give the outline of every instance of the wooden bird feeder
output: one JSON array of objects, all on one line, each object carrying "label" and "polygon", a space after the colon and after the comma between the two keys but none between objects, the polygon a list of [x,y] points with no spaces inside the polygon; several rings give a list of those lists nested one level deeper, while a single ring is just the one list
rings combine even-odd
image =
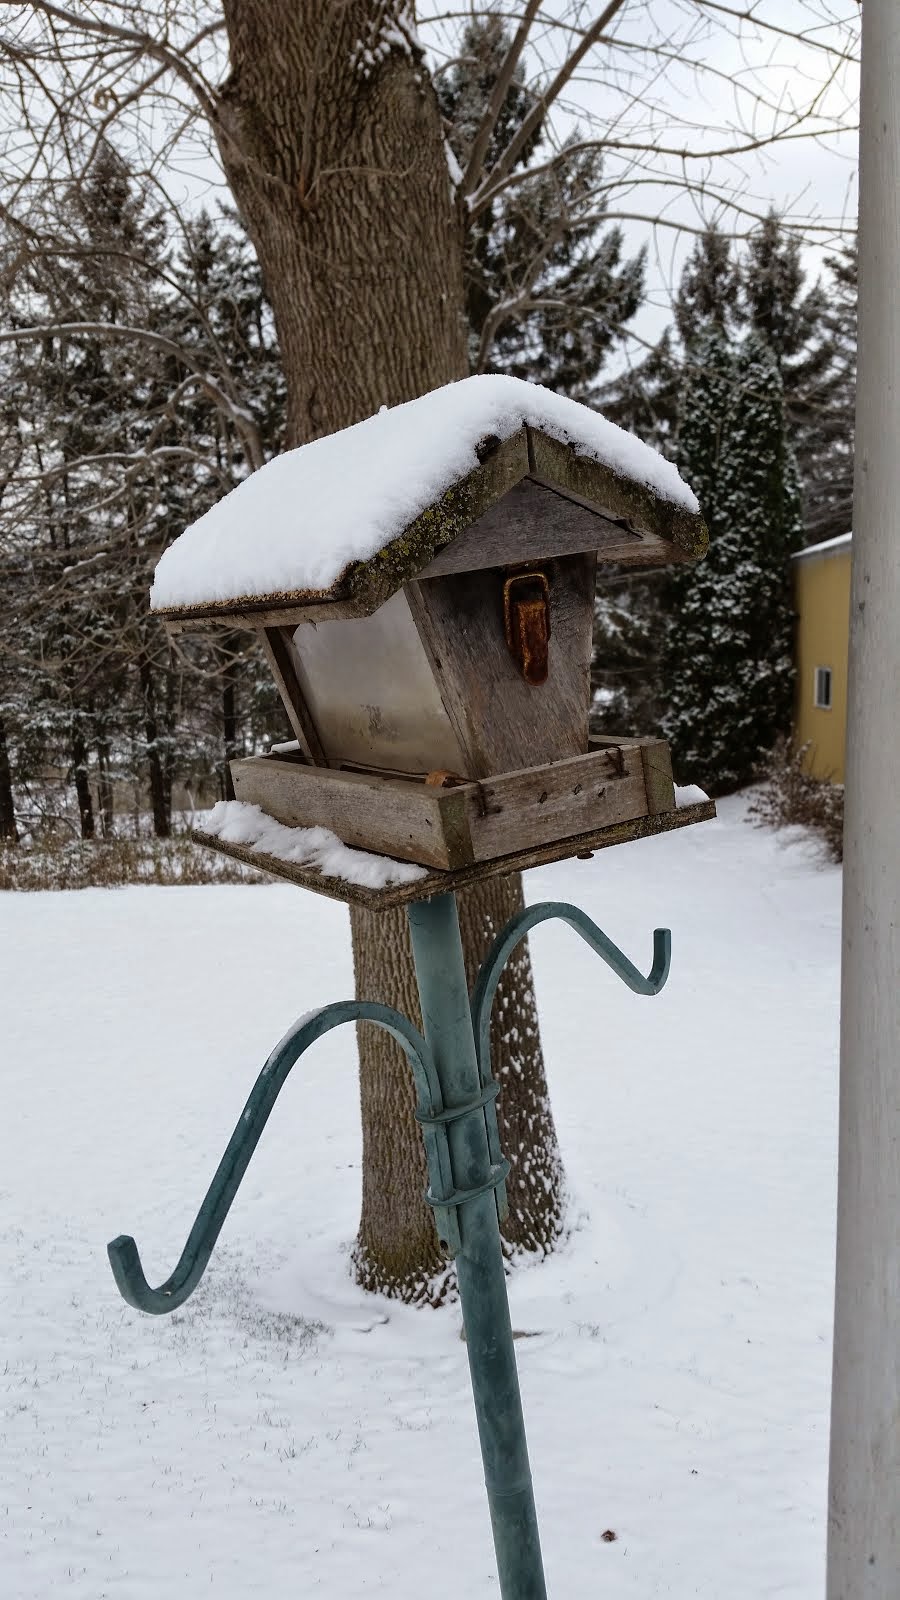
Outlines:
[{"label": "wooden bird feeder", "polygon": [[[342,898],[397,903],[497,872],[571,855],[712,815],[711,805],[677,811],[667,744],[638,737],[591,740],[588,725],[592,628],[598,562],[624,568],[697,560],[706,550],[707,532],[695,504],[669,463],[586,408],[511,378],[474,378],[273,460],[193,527],[162,559],[153,607],[172,631],[223,625],[256,631],[278,687],[297,748],[230,763],[235,794],[289,827],[327,826],[346,844],[434,869],[433,874],[386,895],[337,882],[312,884]],[[334,559],[312,583],[305,534],[325,517],[334,520]],[[437,493],[406,488],[404,470],[423,441]],[[308,884],[311,874],[266,857],[265,869]],[[266,561],[267,539],[278,546],[278,560]],[[451,438],[442,457],[441,421]]]}]

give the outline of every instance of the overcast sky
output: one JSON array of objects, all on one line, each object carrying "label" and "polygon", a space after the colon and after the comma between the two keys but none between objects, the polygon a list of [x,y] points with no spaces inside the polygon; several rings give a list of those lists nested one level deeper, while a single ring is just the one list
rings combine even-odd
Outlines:
[{"label": "overcast sky", "polygon": [[[859,0],[627,0],[606,42],[594,46],[561,97],[545,141],[545,155],[577,126],[583,136],[609,137],[609,130],[655,149],[607,158],[606,172],[623,180],[610,196],[610,213],[622,217],[629,253],[647,245],[649,301],[634,323],[641,340],[654,340],[670,320],[670,293],[693,237],[690,232],[715,219],[728,231],[743,232],[772,205],[805,229],[809,273],[815,274],[844,231],[855,227],[858,76],[853,57],[858,49]],[[568,24],[585,27],[599,15],[601,0],[545,0],[526,58],[528,82],[537,90],[547,83],[577,35]],[[419,32],[434,69],[458,53],[461,27],[468,11],[485,9],[474,1],[418,0]],[[191,205],[222,195],[221,181],[212,158],[196,144],[183,146],[167,184]],[[791,136],[754,154],[700,161],[695,155],[766,135],[777,125]],[[497,7],[514,28],[520,5],[513,0],[501,0]],[[691,150],[689,161],[655,153],[661,147]],[[819,96],[814,118],[797,126],[794,119]],[[732,13],[749,10],[759,23],[736,22]]]},{"label": "overcast sky", "polygon": [[[709,7],[699,0],[628,0],[611,29],[610,43],[595,46],[582,64],[553,120],[557,140],[576,128],[599,136],[614,125],[640,142],[700,152],[743,143],[780,125],[791,137],[756,153],[705,162],[635,154],[637,186],[611,197],[610,210],[663,219],[655,227],[651,221],[622,221],[630,249],[648,245],[650,302],[635,323],[643,338],[654,339],[670,319],[670,291],[693,237],[677,227],[697,228],[716,218],[729,232],[751,228],[752,218],[772,206],[805,227],[812,242],[806,254],[812,275],[846,229],[855,227],[858,72],[842,55],[858,53],[858,0],[724,0]],[[548,0],[541,14],[552,23],[537,26],[528,59],[529,79],[544,84],[574,36],[552,21],[574,20],[584,26],[598,17],[601,4]],[[419,0],[420,29],[436,63],[445,58],[458,35],[460,9],[446,22],[447,10],[438,0]],[[760,25],[736,22],[726,9],[753,11]],[[795,126],[792,120],[817,100],[814,117]],[[609,158],[607,171],[625,171],[623,158]],[[718,202],[721,195],[730,195],[741,211]],[[669,180],[656,186],[647,182],[653,172]],[[797,136],[805,129],[820,130],[818,138]],[[512,22],[518,7],[502,6]],[[693,188],[682,187],[685,174]]]}]

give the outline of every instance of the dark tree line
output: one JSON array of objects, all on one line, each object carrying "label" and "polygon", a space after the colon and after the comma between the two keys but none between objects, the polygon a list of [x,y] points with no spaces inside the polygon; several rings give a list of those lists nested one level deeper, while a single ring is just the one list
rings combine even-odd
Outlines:
[{"label": "dark tree line", "polygon": [[790,554],[804,545],[845,533],[851,527],[855,366],[856,265],[852,248],[827,263],[823,278],[809,285],[798,241],[770,214],[740,252],[715,228],[702,237],[686,262],[674,304],[674,324],[643,361],[597,395],[606,412],[672,457],[697,495],[711,532],[710,553],[696,569],[674,569],[623,585],[611,573],[599,592],[595,659],[596,719],[605,730],[628,728],[662,732],[672,745],[677,775],[721,793],[751,781],[761,757],[789,730],[794,682]]},{"label": "dark tree line", "polygon": [[[157,836],[171,832],[174,785],[199,799],[211,770],[225,786],[226,758],[280,724],[264,674],[240,638],[173,646],[149,614],[147,592],[155,563],[166,544],[255,465],[251,452],[276,450],[283,422],[284,383],[258,267],[240,228],[227,214],[195,216],[174,239],[171,220],[108,144],[101,143],[83,181],[66,189],[32,232],[24,264],[16,263],[17,238],[7,238],[7,257],[17,269],[5,307],[6,332],[42,325],[63,331],[0,343],[4,391],[0,443],[0,557],[5,601],[0,627],[0,824],[6,837],[72,819],[65,789],[75,792],[77,828],[84,839],[113,833],[115,812],[146,809]],[[250,396],[254,425],[251,439],[241,432],[237,401],[231,409],[228,394]]]}]

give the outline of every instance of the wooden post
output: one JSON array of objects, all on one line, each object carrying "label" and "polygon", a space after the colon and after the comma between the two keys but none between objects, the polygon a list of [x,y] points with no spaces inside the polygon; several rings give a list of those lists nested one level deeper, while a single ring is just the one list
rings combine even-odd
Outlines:
[{"label": "wooden post", "polygon": [[896,735],[900,684],[900,193],[900,8],[894,0],[864,0],[862,29],[859,374],[857,412],[844,885],[839,1190],[827,1600],[895,1600],[900,1590],[900,741]]}]

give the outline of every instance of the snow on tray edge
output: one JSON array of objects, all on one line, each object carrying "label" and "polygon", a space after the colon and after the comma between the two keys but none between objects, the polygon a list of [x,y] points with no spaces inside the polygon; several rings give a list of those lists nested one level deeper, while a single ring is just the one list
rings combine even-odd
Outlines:
[{"label": "snow on tray edge", "polygon": [[270,817],[258,805],[233,800],[218,802],[212,810],[196,820],[201,831],[226,843],[239,845],[255,853],[264,853],[276,859],[366,888],[377,890],[420,880],[429,875],[424,867],[351,848],[328,829],[289,827]]},{"label": "snow on tray edge", "polygon": [[702,788],[696,785],[676,786],[675,785],[675,797],[676,809],[684,809],[696,804],[708,802],[709,797]]}]

